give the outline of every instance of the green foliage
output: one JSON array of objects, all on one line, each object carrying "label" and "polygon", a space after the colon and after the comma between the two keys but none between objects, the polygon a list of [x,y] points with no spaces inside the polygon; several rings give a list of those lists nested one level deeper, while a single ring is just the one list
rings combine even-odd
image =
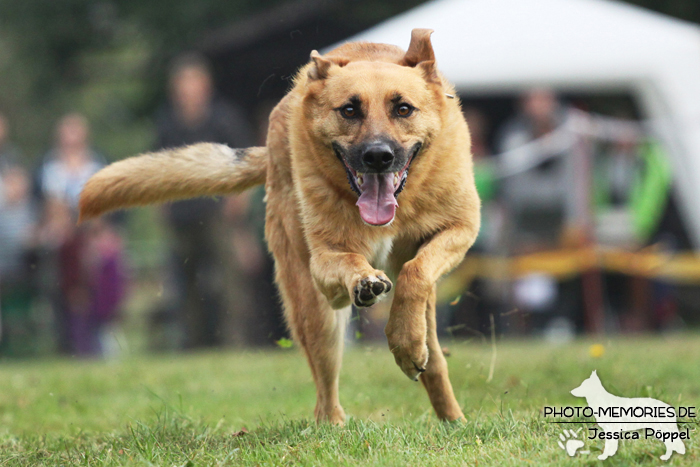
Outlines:
[{"label": "green foliage", "polygon": [[280,348],[287,349],[292,348],[293,344],[293,341],[289,339],[285,338],[282,338],[275,342]]},{"label": "green foliage", "polygon": [[152,126],[149,120],[159,102],[163,98],[165,65],[174,54],[192,46],[208,30],[234,22],[247,14],[271,6],[281,0],[270,0],[223,2],[215,0],[189,1],[177,0],[169,2],[166,9],[162,3],[127,0],[116,2],[95,2],[84,0],[28,0],[19,2],[0,0],[0,95],[0,111],[9,115],[14,136],[31,160],[45,150],[50,143],[55,121],[63,112],[78,111],[85,113],[93,123],[96,144],[111,158],[119,158],[147,149],[152,143]]},{"label": "green foliage", "polygon": [[[209,32],[234,24],[247,16],[281,4],[285,0],[173,0],[166,3],[136,0],[107,1],[71,0],[0,0],[0,112],[9,115],[13,137],[24,150],[30,166],[50,146],[55,121],[65,112],[78,111],[87,115],[92,123],[95,144],[110,159],[118,159],[151,148],[153,135],[152,116],[164,99],[167,64],[178,53],[195,47]],[[364,27],[421,2],[392,0],[379,3],[360,0],[344,4],[337,1],[335,14]]]}]

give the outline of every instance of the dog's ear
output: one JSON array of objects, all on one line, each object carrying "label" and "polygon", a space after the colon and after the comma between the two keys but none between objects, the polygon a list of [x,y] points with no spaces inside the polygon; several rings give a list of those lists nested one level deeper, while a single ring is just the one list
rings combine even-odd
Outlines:
[{"label": "dog's ear", "polygon": [[432,82],[439,83],[434,53],[430,39],[433,30],[429,29],[412,29],[411,40],[408,50],[404,56],[402,62],[403,66],[415,67],[421,69],[423,76],[427,81]]},{"label": "dog's ear", "polygon": [[599,377],[597,375],[597,370],[593,370],[591,374],[591,378],[596,379],[600,380],[599,379]]},{"label": "dog's ear", "polygon": [[340,66],[345,66],[348,62],[348,60],[340,57],[324,57],[315,50],[311,52],[310,58],[313,62],[313,65],[309,68],[308,75],[309,79],[314,80],[322,80],[328,78],[330,69],[335,65]]},{"label": "dog's ear", "polygon": [[426,81],[437,84],[440,84],[439,75],[438,77],[436,63],[434,60],[428,60],[418,63],[416,68],[421,70],[423,76]]},{"label": "dog's ear", "polygon": [[433,30],[429,29],[412,29],[411,40],[408,50],[404,56],[403,63],[406,66],[414,67],[424,61],[434,61],[435,59],[434,53],[430,39]]}]

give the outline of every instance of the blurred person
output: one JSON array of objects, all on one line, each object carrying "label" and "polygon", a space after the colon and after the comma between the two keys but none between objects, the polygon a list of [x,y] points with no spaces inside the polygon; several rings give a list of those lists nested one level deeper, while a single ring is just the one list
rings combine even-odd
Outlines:
[{"label": "blurred person", "polygon": [[[595,235],[596,241],[604,245],[631,248],[638,246],[646,235],[642,232],[635,233],[635,223],[633,219],[633,198],[642,176],[647,178],[651,174],[646,170],[642,170],[642,163],[640,142],[634,134],[622,134],[606,148],[598,152],[594,163],[593,196],[596,224]],[[655,177],[659,176],[666,177],[666,171],[662,170],[657,174],[652,166],[651,176]],[[643,217],[648,217],[652,223],[660,216],[645,212]],[[650,163],[657,159],[655,155],[651,153]],[[660,198],[661,202],[665,201],[665,196]],[[663,165],[655,168],[664,169]]]},{"label": "blurred person", "polygon": [[120,334],[114,325],[121,319],[123,306],[128,284],[128,280],[123,242],[111,218],[107,217],[94,222],[89,226],[86,262],[85,267],[92,281],[92,305],[90,311],[93,317],[88,330],[98,335],[98,349],[100,354],[105,357],[115,357],[123,350],[116,336]]},{"label": "blurred person", "polygon": [[[18,149],[16,147],[9,139],[9,124],[7,118],[0,112],[0,175],[8,168],[17,164],[20,158]],[[0,177],[0,205],[2,204],[3,200],[2,178]]]},{"label": "blurred person", "polygon": [[73,112],[61,118],[56,128],[55,146],[45,155],[43,163],[39,170],[37,178],[37,193],[41,199],[52,198],[62,200],[73,210],[77,210],[79,195],[85,182],[104,165],[104,159],[90,146],[89,135],[89,125],[84,116]]},{"label": "blurred person", "polygon": [[[671,201],[673,176],[670,164],[663,148],[659,143],[651,139],[640,140],[633,135],[622,135],[608,150],[600,154],[596,166],[595,188],[596,214],[596,239],[601,244],[631,250],[646,246],[670,256],[677,252],[679,240],[673,233],[664,229],[663,219]],[[677,321],[675,287],[666,281],[638,276],[627,276],[617,273],[606,273],[605,278],[607,304],[623,331],[640,331],[652,328],[664,329],[674,326]]]},{"label": "blurred person", "polygon": [[[570,220],[573,201],[572,181],[575,175],[574,160],[565,153],[545,160],[532,169],[521,172],[503,179],[501,185],[501,193],[509,224],[506,241],[509,249],[521,252],[556,247]],[[566,117],[566,107],[562,105],[553,91],[543,88],[537,88],[526,92],[520,97],[520,107],[518,113],[504,124],[498,133],[497,150],[502,153],[521,147],[530,142],[545,136],[562,125]]]},{"label": "blurred person", "polygon": [[482,203],[482,211],[481,228],[476,241],[470,251],[492,251],[498,244],[498,237],[500,233],[501,215],[496,197],[498,186],[493,161],[493,154],[488,144],[487,135],[489,124],[483,113],[475,107],[467,107],[462,110],[469,128],[471,139],[471,147],[474,164],[474,175],[477,190]]},{"label": "blurred person", "polygon": [[[212,199],[199,199],[176,202],[167,207],[167,218],[173,233],[173,270],[178,297],[176,306],[183,331],[183,347],[192,348],[215,345],[225,342],[245,342],[249,317],[244,316],[252,311],[252,302],[249,292],[249,274],[257,272],[263,253],[259,243],[248,234],[243,221],[245,210],[239,207],[247,202],[241,197],[220,202]],[[196,54],[187,54],[175,60],[171,69],[169,82],[170,98],[158,117],[156,149],[169,148],[203,142],[225,143],[232,147],[247,147],[253,143],[253,134],[240,110],[215,95],[211,73],[206,58]],[[253,268],[246,273],[246,265]]]},{"label": "blurred person", "polygon": [[[267,254],[267,248],[264,242],[265,220],[266,215],[265,196],[265,188],[262,186],[245,193],[246,206],[241,211],[237,218],[245,221],[238,231],[250,238],[250,242],[240,242],[240,246],[254,245],[254,254],[257,258],[254,263],[256,267],[246,272],[248,281],[254,284],[251,291],[255,306],[250,335],[252,343],[272,345],[281,339],[290,337],[274,282],[274,262],[271,255]],[[269,117],[277,102],[273,101],[264,101],[257,105],[254,114],[255,142],[256,146],[265,146],[269,127]],[[227,214],[227,218],[233,218]],[[242,251],[240,247],[236,250]]]},{"label": "blurred person", "polygon": [[471,141],[471,150],[473,157],[477,160],[482,161],[493,155],[489,145],[487,136],[490,128],[487,118],[479,108],[468,106],[463,108],[462,112],[467,123],[469,130]]},{"label": "blurred person", "polygon": [[18,163],[20,159],[19,149],[9,140],[9,124],[6,116],[0,113],[0,172]]},{"label": "blurred person", "polygon": [[565,117],[564,109],[555,93],[549,88],[534,88],[525,92],[520,98],[520,106],[518,114],[505,123],[500,132],[498,144],[501,152],[518,147],[549,133],[562,124]]},{"label": "blurred person", "polygon": [[105,327],[118,318],[126,286],[126,280],[121,239],[106,219],[98,219],[79,229],[60,246],[58,253],[59,261],[59,282],[67,325],[68,337],[71,353],[80,356],[95,356],[104,355],[106,351],[113,352],[113,346],[104,346],[109,339]]},{"label": "blurred person", "polygon": [[[471,137],[471,147],[474,164],[474,175],[476,187],[482,204],[481,213],[481,227],[476,241],[470,250],[470,254],[480,254],[493,255],[498,253],[503,221],[503,210],[497,196],[498,190],[498,182],[495,171],[493,154],[488,142],[489,122],[483,113],[476,107],[464,107],[463,112]],[[449,307],[454,311],[445,326],[455,330],[451,333],[468,334],[476,331],[486,334],[490,333],[490,313],[498,319],[498,310],[505,305],[502,282],[476,277],[469,285],[468,290],[456,305]],[[496,327],[501,328],[497,321]]]},{"label": "blurred person", "polygon": [[4,355],[26,355],[35,350],[35,334],[31,316],[31,306],[35,294],[29,262],[36,219],[36,215],[30,194],[30,179],[27,172],[19,166],[8,165],[0,173],[4,201],[0,206],[0,311],[2,319],[2,337],[0,343],[0,349]]},{"label": "blurred person", "polygon": [[75,328],[88,327],[80,316],[88,316],[94,291],[83,264],[86,253],[88,225],[76,226],[79,195],[86,181],[104,165],[104,158],[91,146],[89,123],[82,114],[70,113],[63,116],[56,125],[54,145],[45,155],[36,175],[35,194],[42,205],[42,219],[37,232],[36,259],[39,271],[39,282],[43,295],[47,297],[54,312],[59,352],[86,355],[99,353],[99,346],[89,337],[83,338],[78,335],[89,333]]},{"label": "blurred person", "polygon": [[65,201],[55,198],[46,198],[41,206],[39,222],[35,233],[34,256],[37,289],[40,296],[45,299],[53,314],[52,320],[56,350],[61,353],[68,354],[72,353],[72,348],[69,330],[69,315],[67,305],[67,300],[62,293],[60,271],[65,266],[59,253],[62,247],[76,235],[77,226],[75,217],[69,206]]},{"label": "blurred person", "polygon": [[652,139],[638,139],[633,135],[621,135],[621,137],[610,145],[609,149],[599,154],[595,166],[594,189],[595,213],[597,218],[596,239],[602,244],[630,249],[651,244],[658,230],[672,193],[672,169],[662,145]]},{"label": "blurred person", "polygon": [[[502,249],[511,254],[521,254],[563,247],[575,220],[576,192],[573,188],[576,175],[576,162],[571,154],[563,153],[546,159],[534,167],[502,179],[500,185],[500,196],[504,212],[504,226],[502,240]],[[552,334],[557,339],[568,339],[577,327],[582,326],[581,291],[580,281],[575,279],[559,283],[550,275],[537,273],[526,276],[515,282],[513,289],[514,303],[520,310],[531,313],[530,323],[536,328],[544,328],[545,335],[551,334],[546,326],[553,325]],[[567,114],[567,109],[552,90],[545,88],[534,88],[521,95],[518,113],[500,128],[497,140],[498,151],[502,153],[518,148],[530,142],[546,136],[564,124]],[[517,314],[511,327],[522,330],[528,325],[522,321],[524,314]]]}]

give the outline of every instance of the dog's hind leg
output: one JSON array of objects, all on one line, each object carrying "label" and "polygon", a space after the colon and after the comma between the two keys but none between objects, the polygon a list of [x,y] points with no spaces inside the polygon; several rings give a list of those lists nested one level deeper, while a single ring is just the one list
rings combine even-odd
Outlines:
[{"label": "dog's hind leg", "polygon": [[268,246],[274,257],[276,281],[283,300],[286,319],[295,340],[302,348],[309,363],[317,391],[317,402],[315,412],[317,421],[326,421],[336,424],[342,424],[345,416],[338,397],[338,379],[342,357],[344,332],[350,309],[332,310],[326,299],[314,285],[309,268],[309,256],[304,234],[299,222],[298,206],[294,195],[288,150],[287,119],[290,96],[288,95],[276,107],[271,114],[267,142],[270,158],[266,187],[267,199],[265,232]]},{"label": "dog's hind leg", "polygon": [[317,393],[317,400],[314,413],[317,422],[329,422],[333,424],[343,424],[345,420],[345,413],[339,401],[339,375],[341,367],[344,344],[344,337],[346,325],[350,315],[350,307],[339,310],[333,310],[322,296],[318,295],[313,304],[307,303],[309,307],[298,311],[306,316],[301,317],[302,322],[296,328],[294,332],[303,347],[314,377]]},{"label": "dog's hind leg", "polygon": [[350,313],[350,307],[339,310],[333,310],[310,282],[305,286],[300,287],[296,284],[298,292],[307,294],[306,298],[294,302],[288,312],[288,319],[294,338],[302,347],[312,372],[317,392],[317,400],[315,410],[315,417],[318,422],[329,422],[333,424],[342,424],[345,419],[345,414],[339,400],[339,375],[341,366],[346,324]]},{"label": "dog's hind leg", "polygon": [[346,327],[351,311],[350,307],[339,310],[333,310],[322,298],[320,307],[314,310],[306,311],[314,314],[319,313],[319,318],[304,329],[306,343],[305,350],[310,365],[316,374],[315,381],[317,392],[317,400],[314,413],[317,421],[322,422],[327,421],[333,424],[343,424],[345,420],[345,413],[339,401],[339,375],[341,367],[344,344],[344,336]]},{"label": "dog's hind leg", "polygon": [[455,398],[448,374],[447,363],[438,340],[436,324],[436,289],[434,285],[428,301],[426,309],[427,331],[427,344],[429,352],[429,357],[425,372],[420,375],[420,379],[427,391],[429,398],[438,417],[443,420],[451,421],[465,418]]}]

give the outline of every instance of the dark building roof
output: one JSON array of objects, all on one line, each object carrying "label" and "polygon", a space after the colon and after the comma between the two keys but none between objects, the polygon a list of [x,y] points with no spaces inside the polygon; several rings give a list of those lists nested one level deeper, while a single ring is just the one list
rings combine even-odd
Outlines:
[{"label": "dark building roof", "polygon": [[306,63],[312,50],[320,50],[355,34],[392,15],[416,5],[421,1],[391,1],[380,3],[363,0],[295,0],[250,17],[219,30],[214,31],[202,39],[198,48],[211,59],[218,90],[226,97],[243,106],[252,117],[259,106],[278,101],[290,87],[292,78],[299,67]]}]

